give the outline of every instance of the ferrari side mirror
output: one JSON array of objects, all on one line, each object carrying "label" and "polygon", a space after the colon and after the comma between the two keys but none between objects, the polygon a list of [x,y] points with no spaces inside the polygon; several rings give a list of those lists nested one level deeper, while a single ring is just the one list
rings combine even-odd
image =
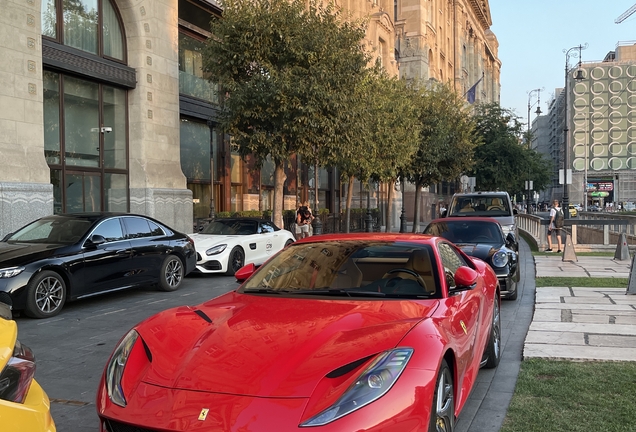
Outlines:
[{"label": "ferrari side mirror", "polygon": [[241,283],[248,279],[255,271],[256,270],[256,266],[252,263],[251,263],[244,266],[237,271],[236,270],[235,277],[237,281],[237,282]]}]

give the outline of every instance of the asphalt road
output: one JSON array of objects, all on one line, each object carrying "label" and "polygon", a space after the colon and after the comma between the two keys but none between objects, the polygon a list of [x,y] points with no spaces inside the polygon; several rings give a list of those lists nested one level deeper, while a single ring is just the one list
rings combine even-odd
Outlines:
[{"label": "asphalt road", "polygon": [[[58,432],[99,432],[95,403],[96,391],[106,361],[120,338],[136,323],[162,310],[185,304],[197,304],[236,288],[237,284],[233,277],[214,275],[191,275],[185,279],[183,286],[176,292],[169,293],[157,291],[152,288],[134,289],[69,303],[58,316],[50,319],[38,320],[22,317],[17,318],[20,341],[34,350],[37,363],[36,379],[43,387],[51,400],[51,410]],[[522,242],[521,260],[522,278],[518,301],[502,301],[502,360],[497,369],[480,371],[476,385],[456,426],[458,432],[497,432],[501,426],[516,383],[525,335],[531,319],[534,302],[534,266],[528,247]]]}]

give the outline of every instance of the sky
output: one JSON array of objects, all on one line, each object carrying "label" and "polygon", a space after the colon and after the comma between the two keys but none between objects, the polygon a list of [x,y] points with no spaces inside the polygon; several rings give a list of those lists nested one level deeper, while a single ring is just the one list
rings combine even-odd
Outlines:
[{"label": "sky", "polygon": [[[491,28],[499,43],[498,56],[501,62],[501,106],[514,111],[525,125],[528,118],[528,101],[530,96],[532,122],[535,117],[538,91],[528,95],[533,89],[540,89],[540,106],[543,113],[548,113],[547,104],[554,95],[555,89],[564,87],[566,55],[563,51],[575,46],[588,44],[588,48],[582,51],[582,62],[602,61],[610,51],[614,51],[618,43],[630,42],[636,44],[636,12],[620,24],[615,23],[615,19],[636,4],[636,0],[611,0],[607,1],[591,0],[488,0],[493,24]],[[570,57],[569,63],[571,68],[578,63],[578,58]]]}]

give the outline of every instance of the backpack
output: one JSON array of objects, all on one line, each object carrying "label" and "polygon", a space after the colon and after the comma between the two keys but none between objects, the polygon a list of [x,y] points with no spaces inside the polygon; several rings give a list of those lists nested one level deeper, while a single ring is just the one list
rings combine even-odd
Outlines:
[{"label": "backpack", "polygon": [[554,220],[554,224],[555,228],[562,228],[564,224],[564,215],[562,211],[562,209],[557,209],[556,212]]}]

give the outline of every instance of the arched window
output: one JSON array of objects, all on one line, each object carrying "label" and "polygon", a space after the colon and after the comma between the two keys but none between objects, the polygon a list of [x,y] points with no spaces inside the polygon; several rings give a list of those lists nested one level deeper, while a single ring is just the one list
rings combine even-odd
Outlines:
[{"label": "arched window", "polygon": [[42,36],[54,40],[58,43],[100,56],[124,62],[126,61],[125,39],[123,34],[121,18],[110,0],[42,0],[41,18],[42,26]]}]

